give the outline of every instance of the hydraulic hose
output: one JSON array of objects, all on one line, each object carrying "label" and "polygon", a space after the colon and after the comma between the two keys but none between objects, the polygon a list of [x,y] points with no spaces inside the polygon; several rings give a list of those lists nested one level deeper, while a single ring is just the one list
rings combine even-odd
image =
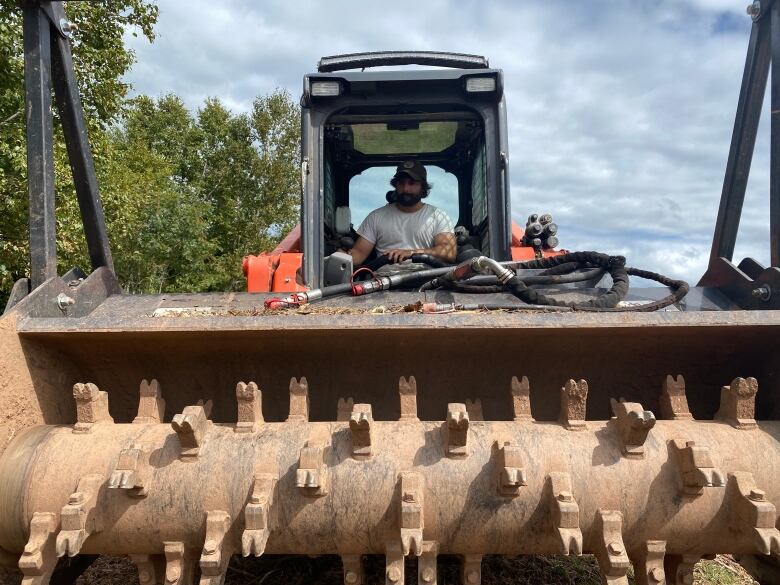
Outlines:
[{"label": "hydraulic hose", "polygon": [[[505,289],[527,304],[540,306],[565,307],[580,310],[603,311],[654,311],[677,302],[687,294],[690,286],[685,282],[648,271],[626,267],[624,256],[610,256],[595,252],[573,252],[567,254],[520,263],[510,264],[513,268],[521,269],[536,268],[555,269],[567,265],[566,271],[571,268],[571,263],[581,266],[598,266],[608,271],[613,281],[611,288],[605,293],[596,298],[581,302],[571,301],[562,301],[543,294],[531,288],[515,275],[507,279],[506,272],[507,268],[489,259],[479,258],[462,264],[446,274],[424,285],[423,289],[444,287],[477,273],[493,272],[499,281],[505,282]],[[618,308],[617,304],[625,297],[629,288],[629,275],[653,280],[671,288],[672,292],[661,300],[636,306]]]},{"label": "hydraulic hose", "polygon": [[[265,307],[270,309],[293,307],[330,297],[350,293],[353,297],[421,282],[420,291],[447,288],[458,291],[484,293],[508,291],[529,306],[594,311],[644,312],[657,310],[678,302],[689,292],[689,286],[685,281],[672,279],[661,274],[625,266],[625,258],[587,251],[571,253],[524,262],[499,262],[484,256],[473,258],[453,267],[448,266],[413,272],[376,277],[363,282],[350,282],[293,294],[283,299],[277,298],[265,300]],[[529,286],[535,284],[557,284],[580,281],[600,277],[605,272],[609,273],[613,282],[609,290],[595,298],[584,301],[565,301],[543,294]],[[617,307],[629,291],[629,275],[656,281],[671,289],[671,293],[661,300],[628,307]],[[501,304],[476,304],[473,308],[497,309],[526,308]],[[543,269],[543,274],[519,276],[516,270]]]}]

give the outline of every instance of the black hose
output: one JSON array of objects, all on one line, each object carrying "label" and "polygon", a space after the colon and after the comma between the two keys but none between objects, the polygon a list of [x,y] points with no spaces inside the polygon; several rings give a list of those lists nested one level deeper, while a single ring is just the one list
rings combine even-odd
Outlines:
[{"label": "black hose", "polygon": [[[412,262],[417,263],[425,264],[434,268],[450,268],[455,265],[445,262],[429,254],[413,254],[410,258]],[[388,264],[390,264],[390,260],[388,256],[383,254],[364,264],[362,267],[367,269],[367,271],[376,271]],[[363,275],[367,273],[361,273],[362,280],[368,277]]]},{"label": "black hose", "polygon": [[624,298],[628,291],[629,285],[628,273],[625,267],[625,258],[621,256],[611,256],[595,252],[575,252],[557,256],[545,258],[523,263],[523,267],[530,268],[551,268],[572,262],[602,267],[608,271],[613,281],[611,288],[597,298],[582,302],[560,300],[544,295],[529,287],[516,277],[511,278],[506,285],[509,291],[524,302],[535,305],[560,306],[582,309],[591,308],[596,309],[613,308]]},{"label": "black hose", "polygon": [[[566,254],[524,262],[504,262],[498,263],[487,258],[473,259],[456,267],[445,266],[374,279],[372,285],[363,284],[361,293],[356,291],[357,283],[343,283],[300,294],[305,296],[300,298],[293,296],[286,299],[273,299],[266,301],[267,307],[280,303],[296,306],[302,303],[349,293],[357,295],[423,282],[420,291],[444,287],[471,292],[483,293],[508,291],[525,303],[536,308],[544,307],[606,312],[644,312],[655,311],[678,302],[689,292],[689,285],[685,281],[673,279],[657,273],[625,266],[625,258],[621,256],[611,256],[595,252],[572,252]],[[586,280],[599,276],[604,272],[609,272],[613,282],[609,290],[598,297],[583,302],[559,300],[529,288],[528,284],[556,284]],[[652,280],[672,289],[671,293],[661,300],[628,307],[616,307],[629,291],[629,275]],[[461,282],[457,279],[474,275],[475,266],[477,271],[492,270],[498,278],[492,279],[477,277]],[[518,270],[531,269],[543,269],[541,274],[524,276],[514,273],[506,268]],[[477,306],[488,308],[506,308],[521,309],[526,307],[506,305],[502,303],[484,303]],[[506,283],[500,286],[493,283],[500,280]]]},{"label": "black hose", "polygon": [[[585,301],[562,301],[546,295],[528,287],[529,280],[516,275],[509,279],[505,286],[487,285],[489,286],[469,285],[469,281],[462,283],[446,277],[437,278],[424,284],[419,290],[428,290],[441,287],[451,288],[457,291],[483,293],[499,292],[507,290],[526,304],[539,306],[564,307],[586,311],[599,311],[636,312],[655,311],[680,301],[689,292],[689,286],[685,281],[671,279],[660,274],[625,266],[625,258],[621,256],[611,256],[595,252],[573,252],[562,255],[523,262],[502,263],[501,265],[519,270],[528,269],[545,269],[545,274],[558,273],[571,274],[573,270],[586,266],[608,271],[614,282],[608,291],[596,298]],[[629,275],[653,280],[672,289],[672,292],[661,300],[634,306],[617,308],[618,303],[626,296],[629,289]]]},{"label": "black hose", "polygon": [[[557,285],[588,281],[600,279],[606,272],[602,267],[589,268],[579,271],[574,271],[579,266],[575,265],[571,272],[565,273],[551,269],[535,275],[526,275],[518,274],[516,278],[528,285]],[[500,283],[495,276],[476,276],[462,282],[456,281],[442,281],[443,287],[457,292],[474,293],[478,294],[504,292],[507,288]]]},{"label": "black hose", "polygon": [[326,298],[339,295],[341,294],[350,293],[352,288],[352,283],[342,283],[338,284],[320,288],[322,294],[320,298]]},{"label": "black hose", "polygon": [[415,263],[422,263],[430,266],[436,268],[440,268],[451,267],[455,265],[443,261],[436,257],[429,254],[413,254],[411,257],[411,261]]}]

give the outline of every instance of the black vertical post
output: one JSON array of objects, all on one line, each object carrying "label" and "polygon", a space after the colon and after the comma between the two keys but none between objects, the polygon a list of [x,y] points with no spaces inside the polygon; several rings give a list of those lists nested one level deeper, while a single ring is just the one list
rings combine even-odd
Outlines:
[{"label": "black vertical post", "polygon": [[29,212],[30,275],[32,290],[47,280],[57,275],[56,237],[52,127],[50,72],[50,26],[49,21],[37,4],[24,4],[23,21],[25,78],[25,102],[26,118]]},{"label": "black vertical post", "polygon": [[[75,187],[83,223],[87,245],[93,269],[104,266],[113,270],[113,265],[102,204],[81,103],[68,39],[57,31],[54,35],[52,46],[53,82]],[[55,23],[65,20],[65,15],[61,2],[52,2],[51,6]]]},{"label": "black vertical post", "polygon": [[711,267],[719,256],[732,260],[753,153],[770,64],[770,18],[762,17],[753,23],[728,159],[710,258]]},{"label": "black vertical post", "polygon": [[770,164],[770,266],[780,267],[780,1],[775,1],[771,8],[771,119]]}]

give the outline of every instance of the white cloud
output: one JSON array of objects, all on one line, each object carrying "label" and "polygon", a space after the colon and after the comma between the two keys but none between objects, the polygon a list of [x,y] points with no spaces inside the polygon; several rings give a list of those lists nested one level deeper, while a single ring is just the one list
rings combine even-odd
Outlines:
[{"label": "white cloud", "polygon": [[[717,210],[751,23],[742,4],[727,0],[568,3],[561,0],[536,3],[454,1],[380,3],[351,0],[335,3],[229,0],[221,2],[160,0],[159,39],[151,46],[127,35],[140,60],[129,77],[137,91],[156,95],[173,90],[195,109],[208,96],[217,96],[235,111],[248,111],[254,97],[281,86],[297,97],[303,74],[314,70],[321,55],[384,49],[436,49],[488,55],[492,66],[504,69],[509,119],[513,215],[520,223],[532,212],[551,211],[559,225],[562,245],[570,249],[595,249],[628,255],[630,264],[697,281],[707,263]],[[761,126],[735,258],[751,255],[768,264],[768,123]]]}]

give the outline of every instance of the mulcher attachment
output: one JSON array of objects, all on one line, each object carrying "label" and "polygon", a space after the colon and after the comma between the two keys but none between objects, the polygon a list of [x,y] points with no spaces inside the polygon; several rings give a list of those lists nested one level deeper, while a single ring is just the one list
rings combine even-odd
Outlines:
[{"label": "mulcher attachment", "polygon": [[[625,585],[632,562],[638,584],[691,583],[694,563],[714,553],[780,555],[777,504],[780,500],[780,423],[755,421],[756,379],[737,378],[721,389],[721,404],[715,421],[695,421],[688,411],[683,378],[668,376],[660,386],[661,421],[638,403],[612,399],[612,420],[594,422],[586,418],[588,382],[568,380],[561,386],[558,422],[539,422],[532,417],[529,379],[513,377],[507,393],[507,421],[483,421],[480,401],[447,404],[444,422],[419,421],[417,414],[417,385],[414,377],[399,379],[399,421],[375,421],[370,404],[339,399],[336,422],[309,421],[309,386],[305,378],[291,380],[287,421],[270,423],[263,418],[260,387],[253,382],[236,384],[237,419],[234,424],[215,424],[209,419],[210,403],[188,406],[167,425],[162,422],[165,404],[158,381],[142,381],[138,413],[131,424],[116,424],[108,412],[108,395],[92,383],[74,385],[77,419],[73,427],[32,427],[18,436],[0,459],[0,475],[23,480],[0,485],[0,502],[27,502],[0,518],[0,547],[18,553],[25,584],[46,584],[59,557],[81,554],[128,554],[138,567],[140,584],[191,584],[195,564],[200,565],[201,585],[221,585],[232,554],[340,554],[346,585],[365,584],[361,554],[386,554],[386,584],[403,585],[406,556],[417,557],[418,583],[437,583],[437,554],[457,554],[462,558],[462,583],[479,585],[483,554],[595,554],[605,583]],[[749,433],[750,454],[742,447]]]}]

